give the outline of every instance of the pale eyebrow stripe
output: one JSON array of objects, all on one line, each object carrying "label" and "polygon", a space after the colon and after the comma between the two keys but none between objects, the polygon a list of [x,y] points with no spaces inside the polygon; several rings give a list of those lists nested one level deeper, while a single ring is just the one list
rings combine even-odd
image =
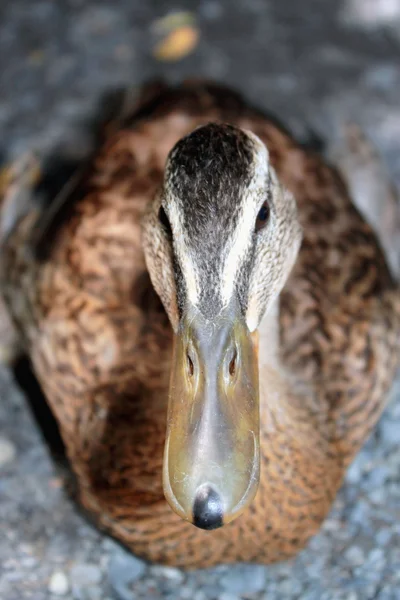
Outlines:
[{"label": "pale eyebrow stripe", "polygon": [[233,241],[224,262],[221,275],[222,284],[221,291],[221,297],[224,304],[228,304],[232,295],[237,274],[252,240],[252,233],[258,208],[251,196],[256,193],[258,189],[262,188],[269,179],[269,154],[267,149],[258,138],[251,134],[255,139],[257,146],[256,158],[253,178],[247,189],[246,199],[242,206],[238,220],[238,224],[233,235]]},{"label": "pale eyebrow stripe", "polygon": [[180,214],[173,202],[170,202],[168,215],[170,220],[173,225],[175,232],[175,242],[174,246],[185,283],[187,295],[188,299],[192,305],[197,305],[199,298],[198,283],[195,264],[192,259],[189,248],[185,241],[184,230]]},{"label": "pale eyebrow stripe", "polygon": [[248,248],[251,242],[251,234],[254,224],[254,211],[248,206],[249,202],[248,200],[243,207],[239,216],[238,223],[235,230],[233,242],[228,252],[222,268],[221,278],[222,282],[221,293],[221,297],[224,305],[228,304],[233,292],[234,285],[238,270],[242,262]]}]

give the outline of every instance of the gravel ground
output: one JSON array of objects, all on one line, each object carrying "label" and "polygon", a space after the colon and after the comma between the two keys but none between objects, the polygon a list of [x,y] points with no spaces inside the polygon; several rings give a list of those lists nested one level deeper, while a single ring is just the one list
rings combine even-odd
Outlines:
[{"label": "gravel ground", "polygon": [[[151,24],[170,10],[183,9],[186,5],[138,0],[52,0],[0,0],[0,147],[10,157],[30,146],[48,154],[58,148],[76,154],[86,151],[88,140],[81,124],[91,115],[100,95],[107,89],[161,75],[171,80],[193,75],[213,77],[243,90],[250,99],[275,113],[301,138],[313,132],[329,143],[334,141],[341,123],[356,120],[376,142],[395,181],[400,185],[400,2],[396,0],[278,0],[214,0],[186,3],[197,17],[201,40],[195,52],[177,63],[162,63],[153,57]],[[280,600],[291,599],[314,600],[394,600],[400,598],[400,455],[398,448],[400,425],[400,383],[395,387],[392,400],[374,434],[351,467],[344,486],[322,530],[294,561],[268,567],[241,565],[185,574],[179,570],[148,565],[126,553],[114,542],[91,527],[64,493],[62,475],[55,467],[22,393],[18,390],[10,372],[0,368],[0,599],[5,600],[54,600],[61,597],[82,600],[182,599],[197,600]]]}]

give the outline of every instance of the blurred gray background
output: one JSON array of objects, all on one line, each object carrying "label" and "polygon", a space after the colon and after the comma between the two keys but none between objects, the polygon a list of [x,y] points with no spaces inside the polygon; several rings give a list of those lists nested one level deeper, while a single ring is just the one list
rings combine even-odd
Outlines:
[{"label": "blurred gray background", "polygon": [[[159,75],[175,82],[186,76],[206,76],[241,89],[251,101],[276,114],[301,140],[316,134],[329,145],[336,140],[341,125],[354,120],[370,135],[382,154],[394,181],[400,186],[400,0],[212,0],[186,2],[131,0],[0,0],[0,151],[10,159],[30,147],[50,156],[60,149],[76,156],[84,154],[89,142],[83,125],[92,115],[102,93],[117,86],[136,84]],[[126,553],[85,521],[63,490],[63,479],[55,467],[25,399],[7,370],[0,368],[0,599],[5,600],[54,600],[61,597],[82,600],[146,599],[231,600],[393,600],[400,599],[400,386],[373,436],[350,469],[346,483],[321,531],[295,560],[270,567],[241,565],[185,574],[179,570],[147,565]],[[165,48],[157,49],[161,17],[182,10],[191,12],[190,19],[200,36],[195,49],[183,51],[180,60],[166,61]]]}]

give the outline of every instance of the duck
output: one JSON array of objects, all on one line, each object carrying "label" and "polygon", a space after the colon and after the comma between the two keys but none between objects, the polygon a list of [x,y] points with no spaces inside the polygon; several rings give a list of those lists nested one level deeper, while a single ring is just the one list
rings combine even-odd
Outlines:
[{"label": "duck", "polygon": [[78,501],[96,524],[141,558],[190,570],[235,562],[269,563],[288,559],[301,550],[320,527],[332,505],[348,467],[377,423],[400,361],[400,292],[372,227],[359,213],[339,172],[314,151],[300,144],[280,125],[230,89],[205,81],[189,81],[176,85],[146,85],[106,127],[93,153],[47,205],[37,197],[38,163],[32,155],[13,163],[1,185],[0,232],[0,288],[14,336],[0,356],[26,355],[57,421],[78,489]]}]

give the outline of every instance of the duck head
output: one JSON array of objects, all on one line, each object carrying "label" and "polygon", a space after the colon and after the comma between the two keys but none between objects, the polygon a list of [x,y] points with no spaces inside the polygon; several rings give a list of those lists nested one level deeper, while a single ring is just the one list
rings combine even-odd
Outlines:
[{"label": "duck head", "polygon": [[255,134],[229,125],[212,123],[197,129],[177,143],[169,154],[162,188],[144,219],[143,240],[146,262],[152,282],[166,309],[174,331],[174,342],[163,472],[164,493],[172,509],[183,518],[204,529],[214,529],[233,520],[252,502],[258,488],[260,452],[259,433],[259,388],[257,327],[284,285],[296,258],[301,238],[294,198],[279,182],[269,162],[268,149]]}]

